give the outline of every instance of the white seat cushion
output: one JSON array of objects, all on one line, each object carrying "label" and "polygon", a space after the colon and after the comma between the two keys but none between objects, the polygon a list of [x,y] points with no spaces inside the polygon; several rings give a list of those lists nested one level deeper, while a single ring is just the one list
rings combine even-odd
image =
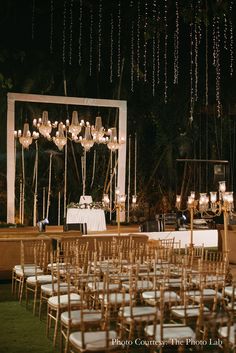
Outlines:
[{"label": "white seat cushion", "polygon": [[[75,293],[71,293],[70,296],[71,305],[79,305],[81,301],[79,295]],[[53,296],[48,299],[48,303],[50,306],[59,307],[59,303],[58,296]],[[66,294],[64,295],[60,295],[60,307],[66,307],[68,304],[68,295]]]},{"label": "white seat cushion", "polygon": [[[142,290],[142,289],[146,290],[154,288],[153,287],[153,283],[151,281],[145,280],[141,281],[143,280],[139,280],[136,282],[134,282],[132,287],[137,290]],[[130,288],[130,284],[129,282],[127,283],[123,282],[125,283],[122,283],[122,287],[123,287],[128,290]]]},{"label": "white seat cushion", "polygon": [[[225,289],[225,295],[226,295],[231,297],[233,294],[236,295],[236,288],[232,286],[226,286]],[[234,294],[233,292],[234,289]]]},{"label": "white seat cushion", "polygon": [[99,294],[99,299],[103,301],[105,305],[110,304],[116,305],[114,304],[116,304],[129,303],[131,298],[129,293],[109,293],[109,298],[107,294],[103,295],[104,294]]},{"label": "white seat cushion", "polygon": [[[35,267],[33,268],[29,267],[25,267],[24,270],[22,268],[16,269],[16,271],[15,272],[17,276],[23,276],[27,277],[34,276],[35,274]],[[39,267],[37,270],[37,275],[43,275],[43,269],[42,271]]]},{"label": "white seat cushion", "polygon": [[[171,313],[176,316],[181,318],[188,317],[198,317],[199,315],[200,306],[198,305],[187,305],[186,307],[182,306],[177,306],[171,307]],[[209,310],[207,307],[204,307],[203,310],[204,314],[206,311],[206,313],[210,311]]]},{"label": "white seat cushion", "polygon": [[158,313],[158,312],[155,307],[146,306],[134,307],[132,309],[132,314],[131,312],[131,308],[130,306],[126,306],[122,308],[121,308],[119,312],[119,315],[122,316],[128,321],[134,320],[135,321],[153,321]]},{"label": "white seat cushion", "polygon": [[[164,294],[164,302],[176,302],[180,301],[180,297],[173,291],[165,291]],[[155,300],[155,299],[159,300],[160,298],[160,291],[146,291],[142,293],[142,296],[144,300]]]},{"label": "white seat cushion", "polygon": [[36,276],[31,276],[27,278],[26,282],[27,282],[28,284],[35,285],[37,281],[38,284],[45,284],[52,283],[53,280],[54,282],[58,279],[55,277],[51,278],[53,277],[50,275],[42,275],[35,277]]},{"label": "white seat cushion", "polygon": [[227,326],[222,327],[221,326],[218,330],[219,335],[223,338],[227,338],[227,337],[229,338],[229,342],[234,345],[235,345],[236,342],[235,337],[236,325],[233,325],[228,328]]},{"label": "white seat cushion", "polygon": [[[102,313],[96,310],[83,310],[83,321],[84,323],[97,322],[102,320]],[[73,326],[77,326],[81,324],[81,311],[79,310],[74,310],[73,312],[72,310],[70,314],[71,318],[71,325]],[[61,315],[61,321],[66,325],[70,324],[69,323],[69,312],[67,311],[68,312],[63,312]]]},{"label": "white seat cushion", "polygon": [[[84,333],[84,342],[86,350],[95,352],[105,350],[106,346],[106,332],[104,331],[90,331]],[[82,348],[82,333],[80,332],[75,332],[70,334],[69,339],[69,340],[74,346],[78,348]],[[108,332],[109,342],[110,347],[115,347],[115,339],[117,338],[117,334],[116,332],[112,330]]]},{"label": "white seat cushion", "polygon": [[[193,330],[190,327],[181,325],[182,324],[164,324],[163,327],[163,337],[161,337],[160,330],[161,332],[161,327],[160,325],[156,325],[155,335],[154,339],[159,342],[163,341],[167,344],[173,345],[178,340],[185,341],[188,339],[195,339],[195,334]],[[149,336],[153,336],[154,332],[154,325],[149,325],[145,327],[145,333]]]},{"label": "white seat cushion", "polygon": [[[104,282],[89,282],[88,285],[88,287],[90,290],[103,291],[105,286],[104,287]],[[112,283],[108,285],[109,291],[116,290],[120,289],[119,288],[119,284],[112,284]]]},{"label": "white seat cushion", "polygon": [[[45,284],[41,285],[41,291],[45,294],[49,296],[51,295],[51,296],[58,292],[58,284],[56,283],[54,283],[54,287],[51,282],[50,284]],[[60,291],[61,294],[69,292],[68,291],[68,284],[66,283],[60,283],[59,287]],[[75,287],[71,286],[70,285],[70,290],[71,292],[75,291]],[[53,290],[54,288],[54,292]]]}]

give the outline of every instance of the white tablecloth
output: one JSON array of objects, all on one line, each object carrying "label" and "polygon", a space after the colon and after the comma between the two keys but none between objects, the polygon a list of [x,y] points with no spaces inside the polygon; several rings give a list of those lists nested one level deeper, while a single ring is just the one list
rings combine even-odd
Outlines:
[{"label": "white tablecloth", "polygon": [[[184,248],[190,244],[190,239],[191,235],[190,230],[185,230],[187,231],[178,231],[152,232],[148,233],[144,232],[149,236],[149,239],[158,240],[158,239],[162,239],[175,238],[175,241],[181,241],[181,247]],[[203,243],[205,247],[217,247],[218,245],[218,231],[216,230],[212,230],[208,229],[210,230],[194,230],[193,233],[193,244],[196,246],[201,246]]]},{"label": "white tablecloth", "polygon": [[87,223],[87,230],[90,231],[102,231],[106,230],[106,226],[105,215],[104,211],[100,209],[84,209],[72,208],[68,208],[67,213],[67,217],[66,221],[68,224],[75,223]]}]

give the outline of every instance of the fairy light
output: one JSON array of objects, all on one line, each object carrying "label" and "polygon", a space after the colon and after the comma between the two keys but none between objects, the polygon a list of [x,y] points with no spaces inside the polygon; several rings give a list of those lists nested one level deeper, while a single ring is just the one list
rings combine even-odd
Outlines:
[{"label": "fairy light", "polygon": [[79,15],[79,32],[78,49],[78,63],[80,67],[82,63],[82,33],[83,25],[82,27],[83,13],[83,0],[80,0]]},{"label": "fairy light", "polygon": [[53,42],[54,26],[54,0],[51,0],[50,5],[50,53],[53,53]]},{"label": "fairy light", "polygon": [[165,104],[167,103],[168,95],[168,77],[167,70],[168,64],[167,59],[168,41],[168,32],[167,13],[167,0],[164,0],[164,100]]},{"label": "fairy light", "polygon": [[178,84],[179,70],[179,5],[178,0],[176,0],[176,21],[175,25],[174,42],[174,82],[172,83],[177,84]]},{"label": "fairy light", "polygon": [[70,0],[70,24],[69,31],[70,29],[69,38],[69,65],[72,65],[72,48],[73,44],[72,46],[73,40],[73,0]]},{"label": "fairy light", "polygon": [[193,121],[194,99],[193,84],[193,24],[191,21],[190,26],[190,117],[189,119],[191,125]]},{"label": "fairy light", "polygon": [[224,20],[224,30],[223,34],[224,42],[224,49],[227,50],[228,50],[227,41],[228,43],[228,38],[227,34],[228,30],[228,26],[226,14],[225,13],[223,14]]},{"label": "fairy light", "polygon": [[233,66],[234,60],[234,39],[233,34],[232,17],[232,9],[233,1],[231,1],[230,4],[230,9],[229,7],[230,13],[229,27],[230,37],[230,69],[230,75],[232,78],[234,70]]},{"label": "fairy light", "polygon": [[194,34],[194,41],[195,57],[195,61],[194,59],[195,65],[195,87],[194,98],[196,102],[198,99],[198,62],[199,46],[201,38],[201,27],[199,23],[198,25],[198,19],[200,12],[200,0],[198,0],[197,4],[197,8],[195,10],[195,15]]},{"label": "fairy light", "polygon": [[206,22],[205,33],[205,105],[208,106],[208,25]]},{"label": "fairy light", "polygon": [[111,12],[110,19],[110,83],[114,82],[113,81],[113,37],[114,27],[113,16]]},{"label": "fairy light", "polygon": [[[153,33],[152,42],[152,92],[153,96],[155,96],[155,92],[156,78],[156,32],[154,29]],[[153,14],[152,18],[154,24],[156,20],[156,0],[153,0]]]},{"label": "fairy light", "polygon": [[120,77],[121,69],[121,4],[120,0],[118,2],[118,30],[117,47],[117,76]]},{"label": "fairy light", "polygon": [[144,82],[147,82],[147,34],[148,16],[148,4],[147,0],[145,2],[145,7],[144,24],[144,45],[143,58],[144,76]]},{"label": "fairy light", "polygon": [[[156,79],[157,85],[161,84],[160,83],[160,33],[158,29],[157,35],[157,39],[156,54],[156,76],[157,74]],[[160,22],[160,9],[158,4],[157,17],[157,26]]]},{"label": "fairy light", "polygon": [[32,19],[31,32],[32,40],[34,39],[35,25],[35,0],[32,0]]},{"label": "fairy light", "polygon": [[216,79],[216,92],[217,112],[217,117],[219,118],[221,115],[221,109],[220,90],[220,81],[221,77],[220,58],[220,28],[219,19],[217,16],[215,19],[215,59]]},{"label": "fairy light", "polygon": [[137,81],[139,81],[140,77],[140,23],[141,19],[140,10],[140,0],[138,0],[137,9]]},{"label": "fairy light", "polygon": [[131,88],[131,92],[134,92],[134,22],[132,19],[131,28],[131,64],[130,62],[131,68],[130,72]]},{"label": "fairy light", "polygon": [[66,52],[66,14],[67,0],[64,0],[63,18],[63,25],[62,42],[62,59],[64,65],[66,60],[65,54]]},{"label": "fairy light", "polygon": [[90,12],[90,27],[89,44],[89,75],[91,78],[92,74],[93,57],[93,9],[91,5]]},{"label": "fairy light", "polygon": [[98,20],[98,72],[102,71],[101,70],[101,55],[102,39],[102,0],[100,0],[99,3]]}]

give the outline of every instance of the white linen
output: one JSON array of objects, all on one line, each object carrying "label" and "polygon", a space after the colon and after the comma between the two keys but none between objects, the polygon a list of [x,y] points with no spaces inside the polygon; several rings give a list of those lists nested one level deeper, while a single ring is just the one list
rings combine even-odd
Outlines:
[{"label": "white linen", "polygon": [[92,203],[92,197],[88,195],[84,195],[83,197],[83,194],[80,198],[79,204],[88,204]]},{"label": "white linen", "polygon": [[72,208],[68,208],[67,211],[67,221],[66,219],[67,224],[76,223],[86,223],[87,225],[87,230],[90,231],[102,231],[106,230],[106,226],[105,215],[104,210],[100,209],[84,209]]},{"label": "white linen", "polygon": [[[148,235],[149,239],[158,240],[158,239],[162,239],[175,238],[175,241],[181,241],[181,248],[184,248],[190,244],[191,234],[190,230],[186,230],[184,231],[172,231],[158,232],[142,233]],[[218,245],[218,231],[216,230],[209,229],[207,230],[194,230],[193,233],[193,244],[196,246],[201,246],[203,243],[205,247],[217,247]]]}]

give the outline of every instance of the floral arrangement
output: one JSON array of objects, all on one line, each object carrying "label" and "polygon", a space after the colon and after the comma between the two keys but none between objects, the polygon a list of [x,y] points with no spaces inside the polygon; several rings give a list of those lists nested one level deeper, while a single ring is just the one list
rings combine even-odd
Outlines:
[{"label": "floral arrangement", "polygon": [[70,208],[87,209],[104,209],[104,206],[102,202],[98,202],[84,203],[76,203],[72,202],[66,206],[68,207],[66,208]]}]

